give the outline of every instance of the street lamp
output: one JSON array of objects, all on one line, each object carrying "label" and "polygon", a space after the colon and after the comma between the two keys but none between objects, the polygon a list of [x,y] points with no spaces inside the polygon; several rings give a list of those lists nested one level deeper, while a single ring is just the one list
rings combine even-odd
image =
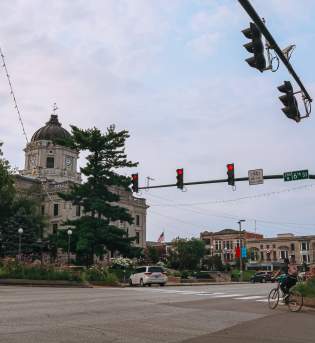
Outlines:
[{"label": "street lamp", "polygon": [[67,232],[68,236],[68,265],[70,265],[70,244],[72,232],[71,228],[70,230],[69,228]]},{"label": "street lamp", "polygon": [[243,272],[242,268],[243,270],[242,259],[242,241],[241,236],[242,226],[241,226],[243,221],[244,223],[245,221],[246,220],[242,219],[238,221],[239,227],[239,231],[240,247],[240,281],[243,281]]},{"label": "street lamp", "polygon": [[21,260],[21,241],[22,235],[24,231],[23,232],[23,228],[19,228],[18,230],[19,238],[18,253],[18,258],[20,262]]}]

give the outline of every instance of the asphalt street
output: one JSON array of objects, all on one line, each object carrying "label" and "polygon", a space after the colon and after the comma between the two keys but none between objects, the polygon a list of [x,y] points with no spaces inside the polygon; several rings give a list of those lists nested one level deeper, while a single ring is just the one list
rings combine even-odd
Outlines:
[{"label": "asphalt street", "polygon": [[315,310],[304,308],[301,313],[291,313],[285,305],[281,305],[275,310],[269,310],[266,297],[273,284],[239,284],[237,285],[224,285],[180,287],[88,288],[15,287],[9,286],[0,286],[0,343],[74,343],[127,342],[131,343],[154,342],[214,342],[218,343],[245,342],[310,342],[314,343],[315,339],[314,329]]}]

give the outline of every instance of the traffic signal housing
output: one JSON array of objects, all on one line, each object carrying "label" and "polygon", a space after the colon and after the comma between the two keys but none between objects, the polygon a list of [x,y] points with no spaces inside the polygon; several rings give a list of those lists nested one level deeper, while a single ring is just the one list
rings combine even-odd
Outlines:
[{"label": "traffic signal housing", "polygon": [[139,188],[138,183],[139,178],[138,177],[138,173],[134,174],[131,175],[132,181],[132,191],[136,193],[138,193]]},{"label": "traffic signal housing", "polygon": [[284,81],[283,85],[277,87],[280,92],[281,92],[285,94],[279,97],[279,98],[285,107],[281,109],[287,117],[296,121],[296,122],[300,122],[301,118],[299,110],[297,101],[294,95],[293,88],[291,82],[287,81]]},{"label": "traffic signal housing", "polygon": [[177,188],[182,189],[184,188],[184,169],[182,168],[178,169],[176,171],[177,177],[176,175],[177,180],[176,184]]},{"label": "traffic signal housing", "polygon": [[227,172],[228,180],[227,178],[228,184],[229,185],[234,186],[235,184],[235,180],[234,167],[234,163],[229,163],[231,164],[227,164]]},{"label": "traffic signal housing", "polygon": [[265,71],[266,65],[266,60],[264,54],[264,45],[262,41],[262,35],[260,31],[257,26],[253,23],[251,21],[250,26],[250,27],[243,30],[242,31],[245,37],[251,40],[252,41],[243,45],[247,51],[253,54],[255,56],[250,57],[245,60],[250,66],[257,69],[261,72]]}]

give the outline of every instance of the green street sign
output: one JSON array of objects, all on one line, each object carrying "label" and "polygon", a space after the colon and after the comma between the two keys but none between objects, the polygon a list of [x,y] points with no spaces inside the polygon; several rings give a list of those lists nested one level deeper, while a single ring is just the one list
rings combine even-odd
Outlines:
[{"label": "green street sign", "polygon": [[309,175],[308,170],[301,170],[297,171],[285,172],[283,175],[284,181],[294,181],[304,179],[308,179],[309,177]]}]

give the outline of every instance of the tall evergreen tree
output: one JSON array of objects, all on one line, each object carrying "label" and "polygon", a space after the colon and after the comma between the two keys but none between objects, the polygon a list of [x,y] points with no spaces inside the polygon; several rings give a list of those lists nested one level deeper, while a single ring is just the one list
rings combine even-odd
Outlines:
[{"label": "tall evergreen tree", "polygon": [[[81,184],[73,184],[70,191],[71,192],[59,194],[65,201],[70,201],[75,205],[79,205],[83,207],[83,215],[79,218],[66,223],[75,226],[71,239],[75,247],[74,251],[80,259],[84,258],[87,264],[92,264],[94,261],[94,255],[103,256],[105,249],[112,252],[118,251],[127,257],[136,253],[131,244],[134,239],[133,237],[127,237],[126,231],[118,227],[115,223],[122,222],[126,222],[132,225],[133,219],[128,210],[119,205],[120,197],[118,193],[120,188],[130,192],[129,186],[131,182],[130,178],[119,174],[118,171],[123,169],[137,166],[137,164],[128,160],[125,151],[125,143],[129,135],[127,130],[117,132],[115,126],[111,125],[107,130],[104,135],[99,129],[95,128],[84,130],[72,125],[72,136],[66,139],[55,142],[80,151],[87,151],[87,164],[80,170],[86,180]],[[60,233],[63,239],[63,246],[65,246],[66,233]]]}]

